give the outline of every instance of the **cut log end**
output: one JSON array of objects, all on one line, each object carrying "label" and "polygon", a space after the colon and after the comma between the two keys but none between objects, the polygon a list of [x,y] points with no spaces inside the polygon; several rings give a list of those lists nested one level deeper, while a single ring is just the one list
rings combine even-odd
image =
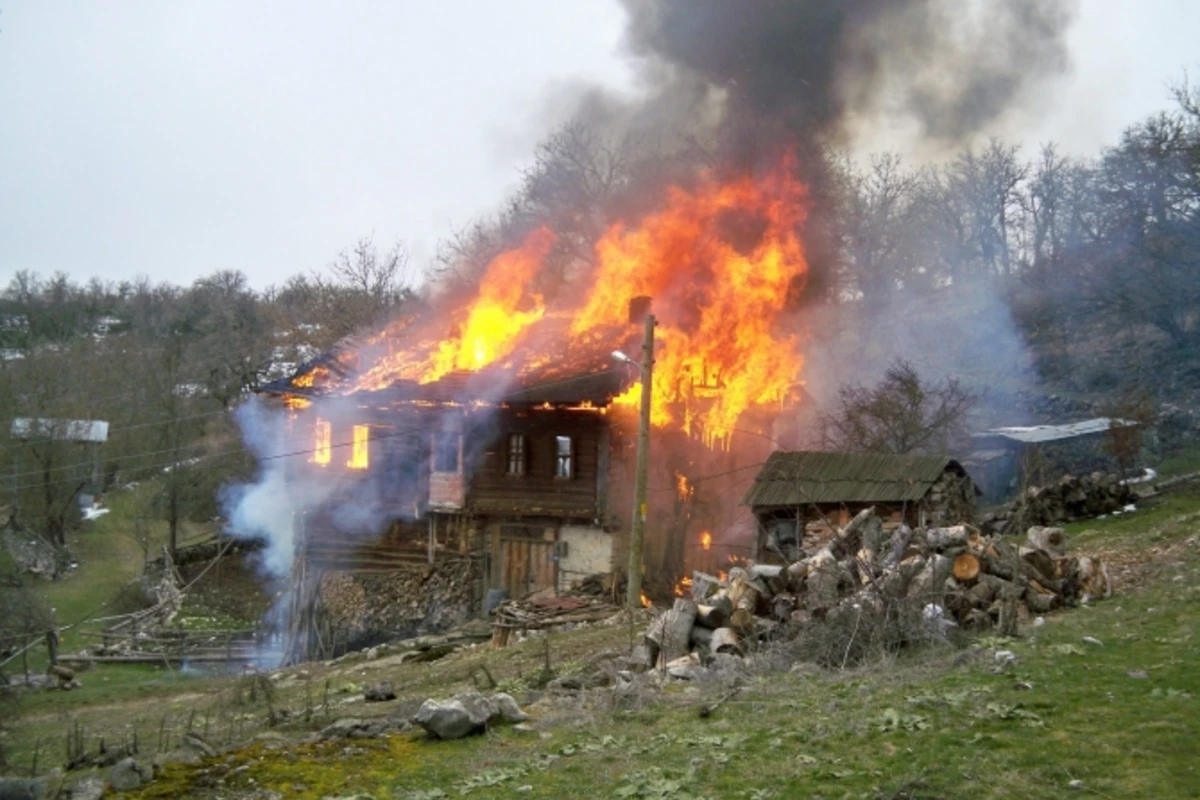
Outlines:
[{"label": "cut log end", "polygon": [[953,565],[953,577],[960,582],[969,582],[975,580],[980,572],[981,566],[979,558],[973,554],[969,553],[962,553],[955,558]]}]

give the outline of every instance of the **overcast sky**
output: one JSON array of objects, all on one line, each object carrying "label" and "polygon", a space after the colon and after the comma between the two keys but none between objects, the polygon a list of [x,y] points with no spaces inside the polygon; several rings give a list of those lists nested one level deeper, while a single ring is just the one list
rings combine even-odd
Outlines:
[{"label": "overcast sky", "polygon": [[[441,237],[492,209],[515,187],[534,143],[545,130],[546,103],[563,84],[586,81],[632,90],[632,73],[620,50],[623,15],[615,0],[418,0],[378,2],[199,0],[75,2],[47,0],[0,0],[0,285],[20,268],[118,280],[142,274],[182,284],[219,269],[242,269],[259,288],[322,266],[361,236],[373,234],[379,244],[404,239],[418,265],[426,263]],[[1021,117],[1022,139],[1030,145],[1053,137],[1073,153],[1089,153],[1114,140],[1123,126],[1168,105],[1166,87],[1188,67],[1200,78],[1200,3],[1196,0],[1084,0],[1070,37],[1073,71]]]}]

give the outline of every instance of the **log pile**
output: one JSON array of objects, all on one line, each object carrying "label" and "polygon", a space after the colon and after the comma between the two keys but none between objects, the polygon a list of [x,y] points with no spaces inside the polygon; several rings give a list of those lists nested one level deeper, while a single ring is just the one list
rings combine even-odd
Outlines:
[{"label": "log pile", "polygon": [[339,640],[338,650],[355,649],[364,642],[445,631],[463,623],[472,614],[476,601],[477,572],[471,559],[461,558],[433,565],[417,565],[380,572],[332,571],[323,573],[319,580],[319,602]]},{"label": "log pile", "polygon": [[1119,512],[1139,499],[1137,493],[1116,475],[1096,472],[1080,477],[1066,475],[1056,482],[1045,486],[1030,487],[1008,505],[983,517],[984,530],[994,533],[1015,533],[1030,526],[1047,526]]},{"label": "log pile", "polygon": [[725,581],[698,571],[693,574],[691,598],[679,598],[647,628],[639,655],[650,665],[666,665],[693,652],[709,658],[721,654],[745,655],[766,640],[803,637],[808,627],[851,611],[859,619],[864,612],[878,619],[907,610],[943,633],[951,626],[974,631],[996,629],[1001,635],[1013,635],[1020,616],[1045,613],[1059,607],[1112,593],[1105,567],[1096,559],[1067,556],[1067,535],[1059,528],[1034,527],[1020,545],[965,524],[914,530],[902,525],[889,532],[872,509],[866,509],[837,531],[821,549],[787,565],[752,564],[731,569]]}]

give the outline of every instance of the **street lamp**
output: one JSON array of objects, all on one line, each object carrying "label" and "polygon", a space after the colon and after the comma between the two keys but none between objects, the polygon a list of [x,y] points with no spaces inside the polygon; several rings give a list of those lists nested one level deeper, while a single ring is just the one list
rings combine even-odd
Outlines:
[{"label": "street lamp", "polygon": [[641,367],[638,363],[619,350],[614,350],[612,353],[612,358],[618,362],[628,364],[637,367],[640,372]]},{"label": "street lamp", "polygon": [[644,319],[644,338],[642,348],[642,360],[640,364],[619,350],[613,351],[612,356],[617,362],[633,365],[640,373],[641,391],[635,486],[635,497],[631,529],[626,603],[631,610],[641,604],[644,530],[647,512],[648,454],[651,412],[651,404],[655,316],[646,312]]}]

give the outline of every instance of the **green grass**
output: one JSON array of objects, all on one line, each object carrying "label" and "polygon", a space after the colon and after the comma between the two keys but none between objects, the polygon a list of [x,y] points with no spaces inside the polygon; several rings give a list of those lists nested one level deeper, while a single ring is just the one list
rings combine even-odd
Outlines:
[{"label": "green grass", "polygon": [[[173,769],[139,797],[211,796],[203,785],[214,774],[224,776],[223,795],[264,787],[297,798],[337,797],[365,791],[375,797],[562,798],[588,791],[606,796],[663,798],[796,797],[1057,798],[1069,793],[1071,781],[1081,781],[1085,794],[1103,797],[1191,797],[1200,792],[1200,677],[1194,668],[1200,653],[1196,636],[1200,595],[1195,583],[1171,582],[1140,593],[1057,616],[1019,640],[988,642],[989,647],[853,673],[762,675],[709,718],[700,719],[695,706],[720,690],[711,686],[693,697],[679,685],[625,713],[580,710],[576,723],[548,728],[549,738],[502,728],[482,738],[440,744],[405,735],[381,741],[305,746],[287,757],[255,746],[209,767],[209,775],[190,768]],[[1182,570],[1193,579],[1200,574],[1200,548],[1193,547]],[[1018,662],[999,670],[991,648],[1011,649]]]},{"label": "green grass", "polygon": [[[68,535],[68,546],[81,566],[62,580],[32,583],[35,593],[49,608],[54,608],[59,627],[66,628],[87,619],[118,614],[118,594],[141,576],[145,556],[140,545],[128,532],[132,529],[134,516],[147,506],[147,498],[156,491],[152,484],[144,484],[132,490],[112,493],[108,497],[110,513],[83,524]],[[150,558],[156,557],[167,540],[167,523],[155,520],[148,523],[150,536]],[[71,652],[93,642],[81,636],[79,628],[72,627],[62,633],[62,652]],[[181,528],[183,537],[194,537],[208,527],[185,523]]]},{"label": "green grass", "polygon": [[[1136,513],[1070,526],[1076,549],[1153,561],[1132,586],[1110,600],[1048,616],[1043,626],[1026,625],[1015,641],[984,640],[974,650],[913,653],[891,664],[858,671],[761,674],[706,719],[696,709],[725,691],[721,684],[673,685],[614,711],[601,691],[584,700],[533,706],[535,734],[500,728],[483,737],[441,744],[410,735],[271,750],[258,743],[196,767],[174,766],[134,797],[239,797],[267,788],[289,798],[345,797],[361,791],[382,798],[614,796],[660,798],[921,798],[1200,797],[1200,644],[1200,487],[1162,497]],[[59,742],[67,720],[79,720],[93,743],[101,734],[113,742],[137,729],[142,743],[153,743],[160,728],[172,736],[207,725],[216,744],[247,739],[267,726],[264,700],[250,701],[238,680],[187,680],[160,670],[149,674],[85,672],[83,691],[31,696],[21,710],[20,735],[8,743],[14,764],[29,761],[34,741]],[[278,730],[296,742],[340,715],[386,716],[397,704],[340,704],[366,683],[388,678],[402,698],[443,697],[472,687],[473,668],[483,663],[505,687],[521,688],[542,666],[541,642],[530,641],[497,651],[481,645],[430,664],[401,663],[394,657],[288,669],[271,702],[293,714]],[[601,650],[624,651],[629,641],[625,628],[594,626],[551,637],[552,663],[559,671],[587,664]],[[1012,650],[1017,662],[1001,668],[994,654],[997,649]],[[330,714],[321,707],[326,685],[330,687]],[[152,756],[156,745],[144,744],[143,755]]]},{"label": "green grass", "polygon": [[1167,458],[1154,467],[1161,478],[1168,478],[1200,471],[1200,450],[1189,450]]},{"label": "green grass", "polygon": [[1070,523],[1064,526],[1070,536],[1074,547],[1089,547],[1115,543],[1126,543],[1135,537],[1140,544],[1152,543],[1163,535],[1162,528],[1178,518],[1200,510],[1200,482],[1183,485],[1163,496],[1140,504],[1137,511],[1099,519]]}]

